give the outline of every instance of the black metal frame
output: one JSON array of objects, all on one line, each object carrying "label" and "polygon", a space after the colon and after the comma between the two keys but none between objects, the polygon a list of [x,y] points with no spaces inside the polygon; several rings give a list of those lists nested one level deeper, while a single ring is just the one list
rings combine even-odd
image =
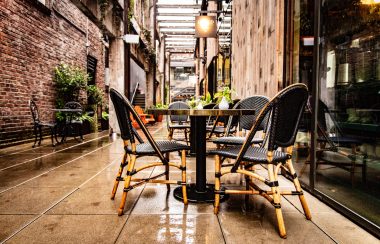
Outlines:
[{"label": "black metal frame", "polygon": [[42,127],[46,127],[50,128],[52,145],[55,146],[54,139],[55,137],[55,141],[58,143],[57,135],[56,131],[57,127],[56,123],[52,123],[42,122],[40,119],[38,108],[36,104],[33,100],[29,100],[29,106],[32,114],[33,122],[34,133],[35,137],[35,141],[32,147],[34,148],[36,146],[37,140],[40,147],[42,139]]}]

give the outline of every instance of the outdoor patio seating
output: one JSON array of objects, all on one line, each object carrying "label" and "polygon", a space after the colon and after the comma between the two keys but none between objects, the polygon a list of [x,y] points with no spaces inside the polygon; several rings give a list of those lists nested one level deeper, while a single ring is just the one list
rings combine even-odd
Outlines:
[{"label": "outdoor patio seating", "polygon": [[[79,119],[82,114],[82,112],[78,112],[72,113],[73,112],[66,114],[66,122],[65,120],[66,125],[65,125],[67,130],[66,132],[66,136],[70,134],[74,136],[74,137],[79,136],[81,141],[83,141],[83,120]],[[79,102],[71,101],[69,102],[68,102],[64,105],[64,109],[78,109],[83,110],[82,106]]]},{"label": "outdoor patio seating", "polygon": [[[228,129],[227,133],[227,129],[229,118],[233,118],[230,116],[216,116],[214,119],[211,115],[208,122],[208,124],[210,125],[206,126],[206,130],[208,133],[208,139],[210,140],[213,136],[217,136],[218,137],[226,133],[230,134],[231,133],[235,133],[237,124],[236,115],[235,118]],[[235,108],[235,104],[238,102],[236,100],[236,103],[229,103],[229,108]],[[219,105],[217,104],[211,109],[219,109]]]},{"label": "outdoor patio seating", "polygon": [[[167,120],[168,138],[168,139],[172,141],[175,130],[180,130],[184,132],[184,136],[187,144],[189,142],[188,135],[190,132],[190,125],[189,116],[187,115],[170,115]],[[190,109],[190,106],[186,103],[181,101],[177,101],[170,104],[169,103],[168,109]]]},{"label": "outdoor patio seating", "polygon": [[[317,141],[319,144],[319,148],[316,153],[317,157],[317,166],[323,164],[332,165],[350,172],[351,182],[353,185],[356,168],[362,168],[362,180],[366,182],[366,163],[367,155],[364,153],[359,153],[359,146],[364,143],[356,138],[344,135],[338,123],[332,113],[323,101],[319,100],[318,121],[317,119],[318,133]],[[331,126],[327,126],[329,121],[332,123]],[[343,148],[347,148],[349,150],[343,150]]]},{"label": "outdoor patio seating", "polygon": [[[292,163],[292,150],[295,140],[298,126],[308,95],[307,87],[303,84],[296,84],[288,87],[277,94],[261,111],[258,115],[255,123],[242,146],[233,146],[209,151],[209,155],[215,155],[215,198],[214,211],[216,215],[219,211],[220,199],[220,194],[240,194],[261,195],[271,203],[275,208],[280,236],[286,239],[286,232],[281,207],[281,195],[298,195],[306,217],[309,221],[312,217]],[[226,190],[222,188],[220,179],[222,176],[237,173],[244,175],[249,184],[249,189],[241,190]],[[252,139],[258,130],[261,129],[263,121],[267,118],[270,114],[270,126],[267,132],[268,141],[264,147],[252,147],[251,144]],[[293,179],[295,191],[283,191],[279,187],[278,175],[280,168]],[[252,169],[252,165],[261,164],[266,165],[268,173],[268,178],[261,176]],[[236,160],[231,168],[221,170],[222,159],[229,158]],[[270,190],[261,189],[252,179],[260,181],[270,187]]]},{"label": "outdoor patio seating", "polygon": [[[116,114],[120,129],[121,137],[123,140],[125,152],[113,187],[111,199],[114,199],[120,181],[124,181],[124,187],[120,205],[118,212],[118,216],[123,215],[124,208],[128,192],[136,187],[145,183],[159,183],[167,185],[167,190],[170,190],[170,184],[174,184],[182,186],[183,200],[184,204],[188,204],[186,188],[186,151],[191,149],[189,146],[173,141],[155,141],[145,126],[138,114],[135,110],[132,105],[122,94],[111,88],[110,91],[110,97],[115,108]],[[156,174],[156,175],[138,179],[133,177],[135,174],[143,170],[158,166],[165,166],[165,172]],[[145,157],[146,156],[154,156],[159,158],[159,162],[147,162],[143,165],[137,168],[135,166],[137,158]],[[132,123],[130,117],[131,116],[136,120],[140,127],[148,142],[143,142],[142,139],[137,136],[136,131],[132,129]],[[169,167],[174,167],[181,170],[181,180],[169,180]],[[169,161],[169,152],[181,152],[181,162],[179,163]],[[122,177],[124,166],[127,166],[127,171],[124,177]],[[156,179],[165,176],[165,180],[158,180]],[[138,145],[135,140],[136,136],[139,142]],[[135,184],[131,184],[131,182],[136,182]]]},{"label": "outdoor patio seating", "polygon": [[[153,124],[155,123],[155,119],[154,119],[153,115],[152,115],[145,113],[143,109],[139,106],[134,106],[134,108],[140,117],[144,124]],[[133,121],[133,124],[137,126],[137,122],[135,121]]]},{"label": "outdoor patio seating", "polygon": [[[237,121],[239,125],[239,132],[241,133],[250,130],[254,124],[256,120],[259,113],[263,108],[269,101],[268,97],[262,96],[254,96],[243,99],[235,105],[236,108],[245,109],[251,109],[256,111],[255,115],[244,115],[237,118]],[[229,136],[229,129],[233,123],[233,117],[231,117],[230,120],[226,134],[222,137],[214,139],[213,141],[218,147],[222,146],[235,145],[241,145],[245,143],[246,137],[240,135],[234,136]],[[253,144],[261,144],[265,135],[268,123],[268,118],[265,118],[259,128],[259,130],[263,130],[263,134],[261,138],[254,137],[251,142]]]},{"label": "outdoor patio seating", "polygon": [[33,122],[33,126],[35,138],[35,141],[32,147],[35,147],[38,140],[38,145],[39,147],[43,138],[43,134],[42,130],[44,126],[45,127],[49,128],[51,137],[52,145],[55,146],[54,139],[55,139],[57,143],[56,127],[56,123],[52,122],[45,122],[40,120],[40,117],[37,105],[36,104],[33,100],[29,100],[29,106],[32,114]]}]

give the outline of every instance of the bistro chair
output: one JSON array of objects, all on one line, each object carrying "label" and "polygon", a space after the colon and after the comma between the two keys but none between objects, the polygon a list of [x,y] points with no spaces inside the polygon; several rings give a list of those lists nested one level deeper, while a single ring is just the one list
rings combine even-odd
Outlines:
[{"label": "bistro chair", "polygon": [[[362,143],[361,141],[355,138],[344,135],[337,121],[327,106],[323,101],[319,100],[318,118],[317,122],[318,132],[318,136],[317,140],[319,147],[316,154],[317,158],[317,166],[322,164],[331,165],[345,170],[351,173],[351,183],[353,185],[356,168],[362,168],[362,180],[366,182],[366,163],[367,155],[365,154],[359,155],[359,151],[359,147]],[[351,149],[350,151],[342,150],[342,148],[347,148]],[[363,159],[360,163],[358,161],[359,156]],[[331,126],[328,126],[328,121],[331,122]]]},{"label": "bistro chair", "polygon": [[[228,133],[227,130],[228,122],[231,117],[232,120],[233,116],[217,116],[213,119],[211,115],[208,123],[213,124],[211,125],[206,126],[206,130],[209,134],[207,139],[211,139],[214,134],[218,137],[226,133],[228,134],[235,133],[237,124],[236,116],[235,115],[233,121],[228,128]],[[229,104],[229,108],[235,108],[236,103],[238,103],[238,100],[236,100],[235,103],[231,103]],[[219,105],[215,105],[212,109],[219,109]]]},{"label": "bistro chair", "polygon": [[[83,121],[79,118],[82,114],[82,112],[76,112],[72,113],[67,113],[66,118],[66,131],[64,136],[67,136],[70,132],[75,136],[79,135],[79,136],[82,142],[83,140]],[[82,106],[79,102],[71,101],[67,102],[64,106],[65,109],[78,109],[83,110]],[[97,124],[97,121],[94,122]],[[75,130],[76,132],[73,131]]]},{"label": "bistro chair", "polygon": [[[263,108],[269,101],[269,98],[262,96],[253,96],[243,99],[237,103],[234,108],[247,109],[256,111],[255,115],[243,115],[239,117],[235,116],[231,116],[227,128],[226,134],[222,137],[214,139],[213,141],[217,146],[218,148],[222,146],[237,145],[243,145],[246,139],[246,137],[239,135],[235,136],[229,136],[230,131],[230,127],[235,123],[233,120],[237,118],[238,119],[239,129],[240,134],[244,131],[245,132],[251,130],[251,129],[255,122],[259,113]],[[263,136],[260,138],[255,137],[252,139],[251,144],[260,144],[263,142],[265,135],[265,130],[266,132],[268,118],[265,118],[261,124],[258,130],[263,131]]]},{"label": "bistro chair", "polygon": [[[190,131],[189,116],[187,115],[169,115],[168,118],[167,122],[168,134],[168,139],[171,140],[173,139],[173,135],[175,130],[182,130],[184,133],[186,143],[188,143],[188,135]],[[186,103],[181,101],[177,101],[170,104],[169,103],[168,109],[190,109],[190,106]]]},{"label": "bistro chair", "polygon": [[[281,195],[298,195],[307,219],[311,220],[311,214],[292,163],[292,148],[295,141],[298,126],[303,109],[306,103],[308,94],[307,87],[303,84],[295,84],[286,88],[277,94],[261,111],[258,115],[256,121],[244,143],[242,146],[233,146],[210,151],[209,154],[215,155],[215,198],[214,213],[217,214],[219,210],[220,198],[220,194],[240,194],[261,195],[270,202],[274,206],[277,218],[279,233],[282,238],[286,238],[286,232],[281,207]],[[253,179],[258,180],[270,187],[270,190],[263,190],[252,181],[249,182],[249,189],[243,190],[225,190],[221,188],[220,177],[232,173],[237,173],[245,175],[247,180]],[[270,126],[267,131],[267,141],[263,147],[251,147],[251,141],[255,134],[261,127],[262,122],[270,115]],[[278,173],[281,168],[293,179],[295,191],[283,191],[279,189]],[[262,176],[251,170],[254,164],[267,164],[268,178]],[[226,158],[237,159],[232,167],[221,170],[221,158]],[[244,169],[239,169],[243,162]],[[285,151],[277,150],[281,148]]]},{"label": "bistro chair", "polygon": [[[167,184],[168,191],[170,188],[170,184],[182,185],[182,191],[184,204],[188,204],[186,188],[186,151],[191,149],[189,146],[173,141],[155,141],[143,123],[137,112],[134,109],[131,103],[121,94],[111,87],[110,92],[110,96],[115,109],[124,145],[125,153],[116,178],[112,192],[111,198],[113,201],[120,181],[124,181],[124,187],[120,205],[118,212],[119,216],[123,215],[124,208],[128,192],[145,183],[158,183]],[[135,174],[145,169],[151,168],[158,166],[165,166],[165,171],[164,173],[140,179],[134,178]],[[159,158],[159,162],[147,163],[139,168],[135,168],[136,159],[146,156],[155,156]],[[177,168],[182,171],[182,181],[169,180],[169,166]],[[148,142],[144,142],[132,127],[131,116],[137,121]],[[181,152],[181,163],[169,162],[169,152]],[[122,177],[123,170],[126,165],[127,167],[127,171],[124,177]],[[157,178],[161,177],[165,175],[165,180],[157,180]],[[137,138],[139,143],[137,144],[135,140]],[[131,182],[137,182],[132,185]]]},{"label": "bistro chair", "polygon": [[44,122],[40,120],[40,118],[38,108],[36,104],[33,100],[29,100],[29,106],[32,114],[34,131],[35,139],[35,141],[32,147],[34,148],[38,139],[38,146],[40,146],[42,139],[42,128],[47,126],[50,130],[52,145],[55,146],[54,139],[58,142],[56,132],[56,123],[50,122]]}]

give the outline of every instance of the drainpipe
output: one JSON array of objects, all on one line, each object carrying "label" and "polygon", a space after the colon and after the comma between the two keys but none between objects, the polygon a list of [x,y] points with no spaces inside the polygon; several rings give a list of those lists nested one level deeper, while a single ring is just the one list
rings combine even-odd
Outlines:
[{"label": "drainpipe", "polygon": [[[130,44],[124,42],[124,95],[128,98],[129,98],[130,92]],[[129,27],[130,21],[128,15],[130,7],[130,0],[124,0],[124,34],[129,34]]]},{"label": "drainpipe", "polygon": [[[156,49],[156,15],[157,9],[156,0],[153,0],[153,35],[152,33],[153,47],[155,51]],[[152,68],[153,80],[153,105],[156,105],[156,68],[157,58],[156,56],[156,61]]]}]

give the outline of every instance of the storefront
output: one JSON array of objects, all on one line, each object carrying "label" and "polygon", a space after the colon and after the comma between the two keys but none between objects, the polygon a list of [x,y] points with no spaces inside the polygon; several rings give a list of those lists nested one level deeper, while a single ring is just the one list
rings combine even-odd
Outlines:
[{"label": "storefront", "polygon": [[292,0],[286,6],[286,61],[284,67],[287,84],[301,82],[307,84],[310,90],[310,110],[305,113],[297,145],[297,167],[304,186],[342,213],[379,237],[380,213],[379,215],[380,204],[380,93],[380,0],[321,0],[317,1],[305,0]]}]

